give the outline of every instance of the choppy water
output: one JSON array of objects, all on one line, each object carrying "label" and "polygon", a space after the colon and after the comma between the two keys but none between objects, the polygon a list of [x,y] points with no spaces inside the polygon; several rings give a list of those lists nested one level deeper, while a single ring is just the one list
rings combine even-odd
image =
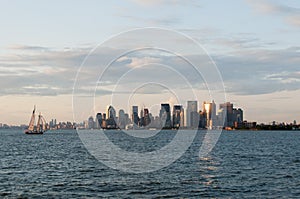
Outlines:
[{"label": "choppy water", "polygon": [[[202,198],[206,197],[229,198],[254,197],[267,198],[281,197],[293,198],[300,197],[300,132],[273,132],[269,131],[263,132],[239,131],[223,132],[216,146],[207,158],[199,159],[198,155],[203,133],[199,132],[191,147],[182,157],[173,164],[156,172],[137,174],[126,173],[111,169],[96,160],[84,147],[75,131],[50,131],[42,135],[25,135],[20,131],[0,130],[0,145],[1,149],[0,156],[0,198],[98,198],[102,197],[123,198]],[[139,150],[138,146],[147,152],[147,147],[160,147],[171,140],[176,132],[168,131],[164,132],[158,139],[154,138],[146,139],[144,146],[142,142],[134,144],[129,136],[124,136],[119,132],[109,131],[108,135],[115,142],[119,141],[120,146],[130,150]]]}]

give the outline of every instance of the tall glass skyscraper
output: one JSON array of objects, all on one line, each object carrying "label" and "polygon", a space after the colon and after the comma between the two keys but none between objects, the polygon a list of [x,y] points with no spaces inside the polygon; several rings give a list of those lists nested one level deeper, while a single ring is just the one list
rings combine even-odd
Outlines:
[{"label": "tall glass skyscraper", "polygon": [[116,117],[116,112],[114,108],[112,107],[114,106],[109,106],[107,109],[107,115],[106,113],[107,119],[115,119]]},{"label": "tall glass skyscraper", "polygon": [[132,121],[134,126],[138,126],[139,122],[138,110],[138,106],[132,106]]},{"label": "tall glass skyscraper", "polygon": [[225,122],[224,126],[227,127],[232,127],[234,125],[233,122],[233,104],[229,102],[227,102],[219,105],[220,109],[223,109],[225,114]]},{"label": "tall glass skyscraper", "polygon": [[196,127],[194,128],[198,127],[199,119],[199,117],[197,117],[198,111],[197,101],[187,101],[186,119],[186,126],[189,127]]},{"label": "tall glass skyscraper", "polygon": [[216,116],[216,105],[214,101],[210,102],[205,102],[204,100],[203,105],[203,111],[205,115],[206,119],[206,127],[211,128],[212,128],[217,125]]},{"label": "tall glass skyscraper", "polygon": [[96,127],[98,128],[102,128],[102,114],[101,113],[97,113],[96,116],[96,125],[97,123]]},{"label": "tall glass skyscraper", "polygon": [[162,122],[162,127],[165,128],[170,128],[172,127],[171,122],[171,118],[170,105],[168,104],[161,104],[160,117],[160,118]]},{"label": "tall glass skyscraper", "polygon": [[125,113],[123,109],[120,109],[119,111],[118,126],[119,128],[124,129],[126,125],[126,122]]},{"label": "tall glass skyscraper", "polygon": [[144,122],[143,120],[143,124],[146,128],[146,126],[150,125],[151,121],[149,111],[147,108],[144,108],[144,112],[142,113],[144,113],[143,118]]},{"label": "tall glass skyscraper", "polygon": [[106,118],[107,116],[106,123],[106,128],[110,128],[113,129],[117,127],[116,118],[116,112],[114,108],[112,107],[114,106],[109,106],[107,109]]},{"label": "tall glass skyscraper", "polygon": [[183,127],[184,125],[184,111],[182,105],[174,105],[173,108],[173,115],[172,119],[173,127],[176,128]]}]

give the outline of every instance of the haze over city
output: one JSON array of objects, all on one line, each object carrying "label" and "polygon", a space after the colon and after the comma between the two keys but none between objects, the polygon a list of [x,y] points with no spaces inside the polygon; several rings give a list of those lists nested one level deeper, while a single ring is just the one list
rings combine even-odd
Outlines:
[{"label": "haze over city", "polygon": [[[285,122],[300,121],[298,103],[300,96],[300,39],[299,35],[300,21],[300,2],[288,0],[268,1],[264,0],[220,1],[193,1],[162,0],[148,1],[141,0],[111,1],[55,1],[44,2],[30,0],[25,2],[16,1],[2,2],[0,17],[1,30],[0,51],[0,94],[1,106],[0,123],[17,124],[27,124],[34,105],[48,120],[55,118],[59,121],[73,121],[72,99],[74,83],[78,70],[88,54],[100,44],[106,41],[114,35],[137,28],[154,27],[170,30],[184,34],[198,42],[213,60],[217,66],[224,84],[226,99],[217,103],[229,101],[236,107],[242,107],[245,112],[244,119],[267,123],[272,121]],[[156,70],[159,64],[167,64],[175,70],[186,68],[182,62],[174,57],[162,52],[159,56],[143,51],[124,56],[116,61],[114,68],[105,77],[103,86],[97,90],[95,97],[95,112],[105,112],[106,106],[111,104],[118,109],[122,108],[129,113],[131,105],[145,106],[157,115],[161,102],[185,105],[187,100],[196,100],[200,103],[213,100],[201,79],[194,78],[188,73],[189,80],[196,92],[197,100],[181,81],[166,69]],[[79,77],[87,83],[78,90],[83,95],[87,95],[95,86],[95,82],[89,82],[89,76],[105,67],[93,62],[89,71]],[[117,83],[109,80],[117,80],[116,75],[125,69],[135,69],[136,73],[123,79],[112,100],[111,94]],[[105,46],[94,53],[100,60],[118,53],[120,49]],[[166,89],[162,84],[154,84],[162,80],[172,85]],[[193,50],[185,50],[186,57],[193,57]],[[91,114],[81,114],[80,121],[87,119]],[[207,57],[198,57],[199,63],[206,63]],[[128,97],[133,89],[136,89],[132,98]],[[145,79],[154,83],[144,85]],[[82,108],[84,108],[84,97],[82,97]],[[181,47],[188,44],[179,42]],[[146,64],[150,65],[144,68],[140,66]],[[165,45],[173,46],[174,42]],[[175,90],[177,95],[171,92]]]}]

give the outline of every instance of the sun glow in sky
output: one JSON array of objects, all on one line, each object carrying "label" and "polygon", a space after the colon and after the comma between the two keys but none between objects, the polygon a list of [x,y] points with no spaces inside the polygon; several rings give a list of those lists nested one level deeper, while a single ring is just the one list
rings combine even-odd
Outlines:
[{"label": "sun glow in sky", "polygon": [[[227,100],[244,109],[246,119],[250,121],[267,122],[273,121],[284,122],[300,121],[299,107],[300,91],[300,2],[293,0],[256,0],[202,1],[156,0],[152,1],[140,0],[110,1],[39,1],[35,0],[21,1],[14,0],[10,1],[1,1],[0,23],[1,27],[0,36],[0,123],[17,124],[27,124],[34,104],[44,115],[48,120],[55,118],[59,121],[73,121],[72,96],[74,82],[78,69],[90,51],[100,44],[118,33],[136,28],[151,27],[163,28],[180,32],[189,36],[201,44],[216,63],[224,82]],[[154,107],[154,116],[159,106],[154,103],[170,101],[178,103],[168,92],[154,84],[153,85],[142,88],[133,102],[140,106]],[[141,54],[133,54],[122,58],[116,62],[116,66],[132,68],[145,63],[163,63],[167,61],[151,56],[141,56]],[[104,112],[109,102],[109,96],[114,85],[109,83],[109,77],[105,82],[106,88],[97,94],[97,111]],[[210,100],[205,89],[199,87],[199,97],[198,108],[205,101]],[[106,48],[98,55],[104,57],[116,53],[119,49]],[[130,88],[131,79],[124,78],[121,89],[125,90]],[[182,65],[176,59],[167,59],[176,70]],[[116,100],[114,106],[118,108],[124,108],[126,112],[128,107],[123,107],[122,100]],[[184,88],[177,88],[185,95],[192,98]],[[143,71],[148,71],[149,77],[153,71],[150,66]],[[153,75],[158,79],[153,79],[154,82],[162,79],[161,75]],[[195,99],[184,99],[180,102],[186,107],[186,101]],[[86,84],[84,89],[89,89],[95,86]],[[172,82],[172,76],[166,75],[166,79]],[[82,115],[82,120],[87,119],[90,115]]]}]

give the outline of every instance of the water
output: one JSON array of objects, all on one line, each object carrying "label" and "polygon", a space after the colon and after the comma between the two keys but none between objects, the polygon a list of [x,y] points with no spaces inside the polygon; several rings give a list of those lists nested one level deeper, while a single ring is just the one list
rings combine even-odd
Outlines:
[{"label": "water", "polygon": [[[223,132],[216,146],[207,158],[198,159],[199,149],[204,132],[198,132],[197,136],[189,150],[178,160],[173,164],[156,172],[139,174],[126,173],[111,169],[96,160],[84,147],[75,131],[50,131],[42,135],[26,135],[19,131],[7,130],[0,130],[1,159],[0,168],[0,198],[98,198],[102,197],[109,198],[200,198],[210,197],[225,198],[258,197],[263,198],[285,197],[290,198],[300,197],[300,132],[295,131],[285,132],[275,132],[267,131],[263,132],[241,131]],[[154,150],[169,142],[174,136],[176,132],[168,131],[164,132],[157,137],[146,139],[144,144],[140,140],[134,144],[131,136],[124,136],[120,132],[108,131],[108,135],[115,143],[128,150]]]}]

